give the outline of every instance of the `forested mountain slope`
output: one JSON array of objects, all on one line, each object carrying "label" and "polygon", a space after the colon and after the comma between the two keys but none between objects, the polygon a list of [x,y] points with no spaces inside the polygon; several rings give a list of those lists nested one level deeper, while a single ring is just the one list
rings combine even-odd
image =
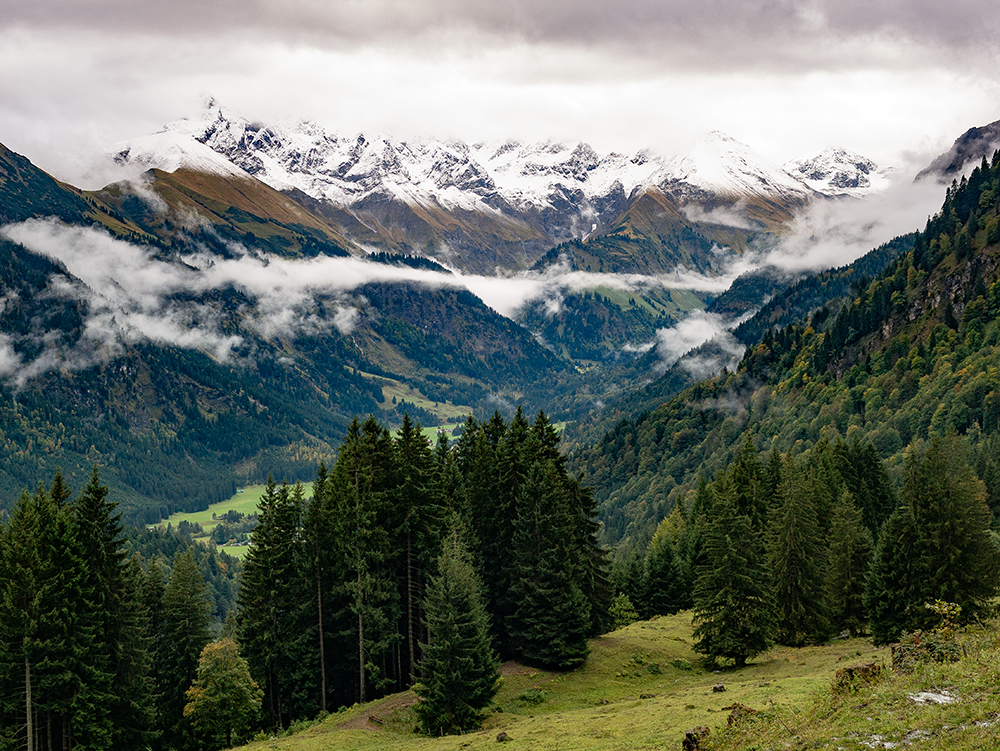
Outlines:
[{"label": "forested mountain slope", "polygon": [[[465,290],[448,285],[450,275],[431,261],[387,254],[350,262],[379,270],[378,264],[417,266],[436,275],[437,285],[371,282],[347,293],[320,287],[264,300],[251,281],[277,259],[346,255],[341,238],[296,203],[260,182],[180,171],[158,174],[146,190],[114,186],[98,193],[84,193],[58,183],[22,157],[0,151],[0,209],[5,235],[0,237],[0,447],[0,496],[6,504],[60,467],[71,483],[81,484],[96,463],[132,522],[154,522],[176,510],[192,510],[231,496],[237,484],[268,477],[309,478],[320,458],[330,459],[353,414],[375,414],[398,424],[407,405],[427,422],[458,416],[496,395],[519,394],[535,383],[567,371],[567,364],[537,342],[533,336]],[[222,262],[241,272],[218,283],[207,279]]]},{"label": "forested mountain slope", "polygon": [[[809,317],[767,333],[748,351],[738,370],[699,383],[650,410],[624,417],[591,448],[577,448],[570,464],[594,485],[609,542],[629,538],[641,547],[678,501],[690,497],[700,476],[712,477],[728,465],[747,436],[758,451],[799,452],[822,438],[870,441],[892,469],[901,465],[904,450],[913,442],[954,431],[975,449],[985,445],[1000,429],[1000,272],[1000,215],[1000,158],[995,157],[948,190],[942,208],[915,239],[911,249],[888,266],[835,315],[823,307]],[[997,487],[988,452],[980,452],[988,492],[996,499]]]}]

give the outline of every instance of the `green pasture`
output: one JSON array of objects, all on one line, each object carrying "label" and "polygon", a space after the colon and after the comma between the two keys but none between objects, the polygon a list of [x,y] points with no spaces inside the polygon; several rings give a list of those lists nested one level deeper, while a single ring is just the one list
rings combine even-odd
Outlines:
[{"label": "green pasture", "polygon": [[[777,706],[799,714],[811,705],[817,692],[827,689],[839,666],[887,660],[887,650],[875,650],[867,639],[850,639],[802,649],[779,648],[761,656],[743,670],[706,670],[692,649],[691,613],[686,613],[640,622],[591,641],[592,653],[583,668],[563,673],[539,670],[513,662],[503,665],[503,683],[493,711],[482,730],[462,736],[435,738],[414,734],[413,694],[409,691],[340,712],[294,735],[250,744],[251,749],[281,748],[290,751],[317,751],[334,748],[345,751],[452,751],[456,749],[496,749],[498,732],[504,731],[510,739],[506,749],[605,751],[612,749],[680,749],[685,731],[702,724],[717,731],[726,726],[731,706],[737,702],[770,712]],[[725,691],[713,690],[720,683]]]},{"label": "green pasture", "polygon": [[[161,527],[169,523],[175,527],[182,521],[199,524],[205,532],[205,536],[194,539],[204,539],[218,523],[218,519],[212,519],[214,513],[219,518],[229,511],[234,510],[245,515],[257,513],[259,503],[266,487],[265,485],[253,485],[240,490],[228,500],[210,505],[206,510],[186,513],[175,513],[160,523]],[[221,546],[218,548],[235,557],[242,557],[249,549],[245,546]],[[312,483],[303,483],[306,497],[311,497]]]}]

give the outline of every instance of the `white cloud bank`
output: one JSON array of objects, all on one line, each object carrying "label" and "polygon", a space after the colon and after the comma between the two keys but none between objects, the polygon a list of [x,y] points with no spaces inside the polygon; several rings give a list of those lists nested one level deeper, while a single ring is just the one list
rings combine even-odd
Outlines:
[{"label": "white cloud bank", "polygon": [[[718,292],[726,288],[738,271],[724,277],[708,277],[683,270],[660,276],[601,274],[572,271],[564,265],[507,277],[452,274],[374,263],[361,258],[321,257],[295,260],[250,255],[225,260],[208,254],[187,255],[178,261],[158,259],[152,249],[116,239],[101,229],[65,225],[54,219],[34,219],[0,228],[0,235],[61,263],[69,274],[53,276],[45,293],[55,298],[84,300],[88,313],[82,338],[71,353],[50,348],[32,363],[22,363],[6,338],[0,341],[0,377],[14,377],[20,382],[51,369],[87,367],[118,352],[122,344],[149,341],[203,351],[223,362],[244,342],[241,336],[223,332],[220,310],[198,300],[205,292],[234,288],[256,302],[252,310],[245,311],[247,324],[266,338],[335,328],[341,333],[349,333],[357,323],[360,314],[349,294],[365,284],[401,282],[468,289],[501,315],[512,317],[531,300],[545,299],[558,304],[563,293],[601,287],[628,290],[658,287],[693,289]],[[321,303],[333,314],[322,319],[315,313]]]}]

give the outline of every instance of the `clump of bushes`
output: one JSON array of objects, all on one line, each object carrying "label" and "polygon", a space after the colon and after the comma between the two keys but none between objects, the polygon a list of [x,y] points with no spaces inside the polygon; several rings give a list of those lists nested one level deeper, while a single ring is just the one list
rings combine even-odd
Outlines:
[{"label": "clump of bushes", "polygon": [[958,661],[962,655],[962,648],[956,637],[955,623],[961,612],[961,607],[956,604],[937,600],[933,603],[926,603],[924,607],[937,613],[941,618],[940,624],[932,630],[918,630],[905,634],[899,642],[891,647],[893,669],[903,672],[912,672],[918,665],[933,661],[940,663]]}]

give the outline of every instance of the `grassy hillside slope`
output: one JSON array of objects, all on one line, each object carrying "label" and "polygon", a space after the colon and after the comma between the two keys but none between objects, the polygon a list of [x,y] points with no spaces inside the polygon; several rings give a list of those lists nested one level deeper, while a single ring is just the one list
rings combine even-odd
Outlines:
[{"label": "grassy hillside slope", "polygon": [[[583,668],[565,674],[542,671],[515,663],[505,663],[502,689],[482,731],[459,737],[432,738],[416,735],[412,707],[417,699],[410,691],[343,711],[293,736],[277,739],[277,747],[293,751],[316,751],[333,747],[362,751],[392,748],[401,751],[435,751],[460,748],[496,748],[496,735],[503,730],[511,739],[508,748],[581,750],[678,748],[686,731],[701,724],[716,728],[724,727],[732,703],[740,702],[753,707],[788,706],[800,711],[809,705],[813,693],[827,686],[839,665],[884,659],[886,650],[874,651],[869,642],[857,639],[799,650],[775,649],[742,671],[715,672],[701,668],[692,650],[690,612],[633,624],[592,641],[592,652]],[[251,749],[273,748],[271,739],[250,744]],[[721,682],[727,691],[712,691]]]},{"label": "grassy hillside slope", "polygon": [[[802,649],[776,647],[742,670],[711,671],[700,666],[691,650],[690,612],[633,624],[592,641],[592,654],[583,668],[563,674],[540,671],[513,663],[503,665],[503,685],[492,714],[480,732],[437,738],[416,735],[412,707],[416,700],[411,691],[347,709],[283,737],[256,740],[246,748],[306,751],[335,748],[345,751],[434,751],[496,748],[498,732],[508,735],[507,749],[582,751],[679,749],[686,732],[700,725],[710,728],[705,751],[820,748],[843,749],[890,748],[903,743],[907,748],[960,750],[994,748],[1000,741],[1000,638],[994,624],[972,628],[958,637],[964,649],[957,663],[925,663],[910,673],[892,670],[889,649],[874,650],[867,639],[846,639]],[[836,679],[839,669],[873,663],[881,668],[881,678],[869,684],[858,682],[846,688]],[[953,696],[955,702],[945,705],[918,702],[921,691]],[[757,712],[728,726],[733,705],[741,704]],[[725,691],[712,690],[721,683]]]}]

